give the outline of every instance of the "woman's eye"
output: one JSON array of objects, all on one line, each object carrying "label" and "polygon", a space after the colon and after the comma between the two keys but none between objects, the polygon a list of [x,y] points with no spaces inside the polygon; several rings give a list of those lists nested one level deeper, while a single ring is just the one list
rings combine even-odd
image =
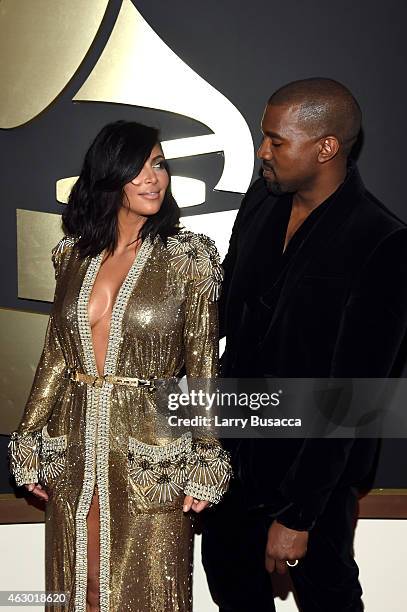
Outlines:
[{"label": "woman's eye", "polygon": [[154,170],[155,169],[165,169],[165,160],[162,160],[157,162],[153,165]]}]

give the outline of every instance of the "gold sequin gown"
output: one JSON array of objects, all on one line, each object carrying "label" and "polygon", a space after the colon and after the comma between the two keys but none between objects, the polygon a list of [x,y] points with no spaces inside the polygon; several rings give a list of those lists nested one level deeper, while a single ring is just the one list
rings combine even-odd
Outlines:
[{"label": "gold sequin gown", "polygon": [[[100,509],[100,612],[192,612],[192,594],[193,512],[184,514],[182,510],[184,495],[188,494],[217,503],[227,487],[230,471],[229,456],[214,439],[169,430],[162,424],[157,407],[157,392],[105,382],[99,387],[69,379],[69,367],[89,375],[97,376],[88,311],[89,297],[104,255],[79,259],[74,239],[66,236],[53,250],[56,281],[54,302],[47,329],[44,348],[20,425],[11,436],[9,452],[11,469],[17,484],[41,482],[51,496],[46,505],[46,590],[69,592],[69,605],[49,608],[56,611],[86,612],[87,568],[87,516],[95,486],[98,490]],[[184,365],[188,377],[208,378],[216,375],[218,344],[217,300],[222,273],[215,244],[203,235],[182,231],[164,244],[159,237],[145,240],[117,296],[112,314],[104,374],[145,379],[152,377],[167,380],[177,375]]]}]

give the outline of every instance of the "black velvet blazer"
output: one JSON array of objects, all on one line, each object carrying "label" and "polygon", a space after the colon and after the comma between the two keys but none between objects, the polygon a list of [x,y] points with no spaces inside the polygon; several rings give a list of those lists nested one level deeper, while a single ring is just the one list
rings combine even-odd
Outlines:
[{"label": "black velvet blazer", "polygon": [[[407,226],[365,189],[357,169],[354,165],[349,170],[345,181],[330,199],[329,205],[292,256],[282,284],[273,279],[267,284],[267,247],[264,230],[278,198],[268,192],[263,179],[256,180],[245,196],[235,221],[227,255],[223,263],[225,278],[220,305],[221,334],[226,336],[226,349],[222,361],[222,375],[226,377],[398,377],[404,363],[407,323]],[[249,507],[263,507],[289,527],[300,529],[311,528],[335,487],[355,485],[366,475],[372,464],[375,443],[365,440],[224,440],[225,445],[232,451],[235,470],[244,486]],[[261,304],[263,327],[259,335],[249,311],[252,303],[252,271],[263,244],[265,248],[262,292],[257,301]],[[255,348],[256,362],[253,370],[252,345],[248,351],[246,338],[261,337]]]}]

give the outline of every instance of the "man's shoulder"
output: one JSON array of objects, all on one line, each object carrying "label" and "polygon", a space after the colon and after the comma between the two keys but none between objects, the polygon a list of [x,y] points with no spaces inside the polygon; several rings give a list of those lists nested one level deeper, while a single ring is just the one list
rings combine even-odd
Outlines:
[{"label": "man's shoulder", "polygon": [[398,229],[402,229],[407,227],[406,222],[401,219],[380,200],[367,189],[355,162],[351,162],[348,169],[347,177],[342,187],[338,192],[338,199],[340,204],[344,204],[344,213],[348,218],[348,228],[352,231],[366,235],[370,233],[379,238]]},{"label": "man's shoulder", "polygon": [[385,204],[369,191],[365,190],[362,200],[364,205],[364,212],[367,217],[373,219],[371,221],[383,223],[383,230],[388,229],[392,231],[399,229],[407,228],[407,222],[401,219],[398,215],[388,208]]},{"label": "man's shoulder", "polygon": [[407,241],[407,223],[399,217],[374,195],[364,187],[355,197],[353,212],[349,217],[346,225],[347,229],[344,234],[346,240],[353,244],[358,244],[358,248],[355,252],[365,253],[368,258],[375,253],[379,254],[388,250],[401,253],[406,253]]}]

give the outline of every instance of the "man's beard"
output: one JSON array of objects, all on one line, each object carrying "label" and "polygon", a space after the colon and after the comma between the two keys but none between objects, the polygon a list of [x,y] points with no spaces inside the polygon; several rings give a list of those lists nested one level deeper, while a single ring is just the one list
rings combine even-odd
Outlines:
[{"label": "man's beard", "polygon": [[265,180],[267,188],[273,195],[278,196],[282,195],[287,192],[281,185],[278,181],[274,180],[275,181],[270,181],[266,179]]}]

